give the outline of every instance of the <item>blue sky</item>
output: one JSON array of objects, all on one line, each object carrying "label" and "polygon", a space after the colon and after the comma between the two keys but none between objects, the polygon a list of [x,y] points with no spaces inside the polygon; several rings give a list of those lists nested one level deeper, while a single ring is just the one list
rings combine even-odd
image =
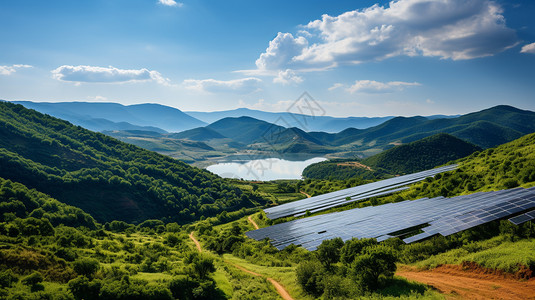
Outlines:
[{"label": "blue sky", "polygon": [[341,116],[425,115],[467,113],[500,104],[506,104],[535,111],[535,1],[441,0],[359,1],[260,1],[140,0],[20,1],[2,0],[0,4],[0,99],[42,101],[92,101],[128,104],[152,102],[172,106],[182,110],[211,111],[245,107],[270,111],[285,111],[306,90],[328,115]]}]

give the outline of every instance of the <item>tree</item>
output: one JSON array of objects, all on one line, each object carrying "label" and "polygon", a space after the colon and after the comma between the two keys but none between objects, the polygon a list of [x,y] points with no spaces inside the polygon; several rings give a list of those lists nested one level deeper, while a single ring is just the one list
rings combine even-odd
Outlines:
[{"label": "tree", "polygon": [[100,266],[99,262],[97,260],[90,258],[81,258],[83,259],[76,260],[73,265],[73,268],[76,273],[80,275],[84,275],[85,276],[90,277],[99,270]]},{"label": "tree", "polygon": [[355,281],[360,286],[362,290],[367,291],[375,290],[380,287],[382,277],[383,278],[392,278],[396,269],[396,263],[397,259],[392,249],[382,245],[376,245],[378,246],[369,247],[364,250],[362,255],[358,256],[351,265],[350,269],[350,273]]},{"label": "tree", "polygon": [[97,280],[90,281],[86,276],[80,276],[68,282],[68,285],[70,290],[76,299],[82,299],[87,300],[98,299],[100,291],[102,284]]},{"label": "tree", "polygon": [[325,240],[318,246],[316,254],[319,260],[327,269],[331,269],[332,264],[337,263],[340,259],[340,250],[344,245],[344,241],[340,238],[337,238],[329,240]]}]

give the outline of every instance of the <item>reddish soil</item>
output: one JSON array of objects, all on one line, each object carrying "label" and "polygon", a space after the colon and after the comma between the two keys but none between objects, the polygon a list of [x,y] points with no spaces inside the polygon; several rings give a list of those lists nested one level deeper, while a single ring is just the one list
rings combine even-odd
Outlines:
[{"label": "reddish soil", "polygon": [[365,165],[359,162],[346,162],[342,163],[338,163],[337,166],[347,166],[359,168],[366,169],[370,171],[373,171],[373,169],[368,166]]},{"label": "reddish soil", "polygon": [[446,296],[447,299],[535,299],[535,278],[527,279],[517,279],[520,278],[526,278],[531,276],[529,269],[523,268],[516,274],[509,274],[502,272],[481,267],[474,263],[465,263],[462,265],[443,265],[431,270],[421,270],[407,266],[403,266],[399,268],[396,274],[407,279],[427,284]]},{"label": "reddish soil", "polygon": [[252,224],[255,229],[259,229],[259,227],[255,221],[253,220],[251,216],[249,216],[248,219],[248,221]]}]

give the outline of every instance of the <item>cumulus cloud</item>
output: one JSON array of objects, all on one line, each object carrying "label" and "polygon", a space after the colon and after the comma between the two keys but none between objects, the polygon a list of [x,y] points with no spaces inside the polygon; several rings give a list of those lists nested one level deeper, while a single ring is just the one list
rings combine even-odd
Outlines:
[{"label": "cumulus cloud", "polygon": [[415,82],[410,83],[410,82],[393,81],[384,83],[385,82],[381,82],[370,80],[358,80],[346,90],[351,93],[390,93],[396,91],[403,90],[405,87],[418,86],[422,84]]},{"label": "cumulus cloud", "polygon": [[531,43],[526,45],[521,48],[521,53],[528,53],[535,54],[535,43]]},{"label": "cumulus cloud", "polygon": [[499,4],[490,0],[475,0],[471,1],[459,0],[402,0],[390,2],[387,6],[374,5],[366,9],[349,11],[337,16],[323,15],[321,19],[312,21],[302,27],[309,35],[294,36],[290,33],[280,33],[270,42],[269,46],[256,61],[257,68],[263,70],[283,70],[289,68],[323,67],[341,64],[352,64],[370,61],[382,60],[401,55],[438,57],[442,59],[463,60],[494,55],[516,45],[517,39],[515,31],[507,27]]},{"label": "cumulus cloud", "polygon": [[273,79],[274,84],[275,83],[279,83],[285,85],[287,85],[291,83],[299,84],[299,83],[303,82],[303,78],[297,75],[294,71],[290,69],[286,69],[285,71],[279,71],[278,76]]},{"label": "cumulus cloud", "polygon": [[279,32],[275,38],[269,43],[269,47],[260,56],[256,61],[256,65],[258,69],[286,69],[286,66],[290,66],[295,62],[294,58],[301,54],[308,45],[308,42],[305,37],[301,36],[295,37],[290,33],[283,33]]},{"label": "cumulus cloud", "polygon": [[78,66],[63,65],[51,71],[55,79],[62,81],[81,83],[121,83],[135,81],[153,81],[163,85],[170,85],[170,80],[163,77],[158,71],[151,71],[145,68],[137,70],[119,69],[111,66],[109,67],[104,67],[86,66],[82,65]]},{"label": "cumulus cloud", "polygon": [[232,92],[240,94],[245,94],[254,92],[260,90],[261,79],[253,77],[224,81],[222,80],[208,79],[200,80],[192,79],[188,79],[183,81],[183,86],[187,89],[202,92],[214,93],[225,92]]},{"label": "cumulus cloud", "polygon": [[158,3],[167,6],[173,6],[182,7],[183,5],[183,3],[174,1],[175,0],[159,0]]},{"label": "cumulus cloud", "polygon": [[18,70],[16,69],[27,68],[32,68],[32,66],[31,65],[19,64],[13,64],[15,65],[7,66],[0,66],[0,75],[11,75],[11,74],[16,72]]}]

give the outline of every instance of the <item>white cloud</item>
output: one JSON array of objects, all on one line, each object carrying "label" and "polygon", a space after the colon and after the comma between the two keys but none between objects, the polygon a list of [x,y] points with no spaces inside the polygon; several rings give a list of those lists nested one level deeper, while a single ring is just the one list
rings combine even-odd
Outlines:
[{"label": "white cloud", "polygon": [[286,66],[291,66],[293,63],[293,58],[301,54],[302,52],[308,45],[307,39],[301,36],[295,37],[290,33],[283,33],[279,32],[275,38],[269,43],[269,47],[260,56],[256,61],[256,65],[258,69],[286,69]]},{"label": "white cloud", "polygon": [[332,85],[334,86],[329,87],[328,90],[331,91],[335,90],[344,86],[343,85],[342,83],[336,83],[334,84]]},{"label": "white cloud", "polygon": [[531,44],[524,45],[522,48],[520,52],[523,53],[528,53],[535,54],[535,43],[531,43]]},{"label": "white cloud", "polygon": [[494,55],[516,45],[517,39],[515,31],[506,26],[501,7],[496,2],[489,0],[401,0],[392,2],[387,6],[374,5],[366,9],[349,11],[337,16],[323,15],[321,19],[310,22],[301,27],[313,36],[303,35],[295,37],[290,33],[280,33],[270,42],[269,46],[256,61],[257,68],[261,70],[283,70],[289,68],[296,70],[313,67],[323,67],[341,64],[351,64],[386,59],[400,55],[437,57],[443,59],[462,60]]},{"label": "white cloud", "polygon": [[136,70],[119,69],[111,66],[106,68],[106,67],[85,66],[83,65],[77,66],[63,65],[51,71],[53,73],[53,77],[58,80],[79,83],[119,83],[137,81],[153,81],[163,85],[170,85],[170,80],[163,77],[158,71],[151,71],[145,68]]},{"label": "white cloud", "polygon": [[159,0],[158,3],[167,6],[173,6],[182,7],[183,5],[183,3],[174,1],[175,0]]},{"label": "white cloud", "polygon": [[279,71],[278,76],[273,79],[274,84],[275,83],[279,83],[285,85],[287,85],[291,83],[299,84],[299,83],[303,82],[303,78],[297,75],[294,71],[290,69],[286,69],[285,71]]},{"label": "white cloud", "polygon": [[430,99],[426,99],[426,103],[430,104],[434,104],[435,102],[434,101]]},{"label": "white cloud", "polygon": [[7,66],[0,66],[0,75],[11,75],[11,74],[16,72],[18,70],[16,69],[25,68],[32,68],[32,66],[31,65],[19,64],[13,64],[15,65]]},{"label": "white cloud", "polygon": [[371,80],[357,80],[354,84],[347,88],[346,90],[351,93],[388,93],[396,91],[401,90],[406,87],[422,85],[416,82],[411,83],[409,82],[393,81],[385,83]]},{"label": "white cloud", "polygon": [[216,93],[223,92],[232,92],[241,94],[245,94],[254,92],[260,90],[260,84],[262,81],[261,79],[253,77],[245,78],[225,81],[212,79],[197,80],[195,79],[188,79],[183,81],[183,86],[187,89],[194,90],[200,92]]}]

